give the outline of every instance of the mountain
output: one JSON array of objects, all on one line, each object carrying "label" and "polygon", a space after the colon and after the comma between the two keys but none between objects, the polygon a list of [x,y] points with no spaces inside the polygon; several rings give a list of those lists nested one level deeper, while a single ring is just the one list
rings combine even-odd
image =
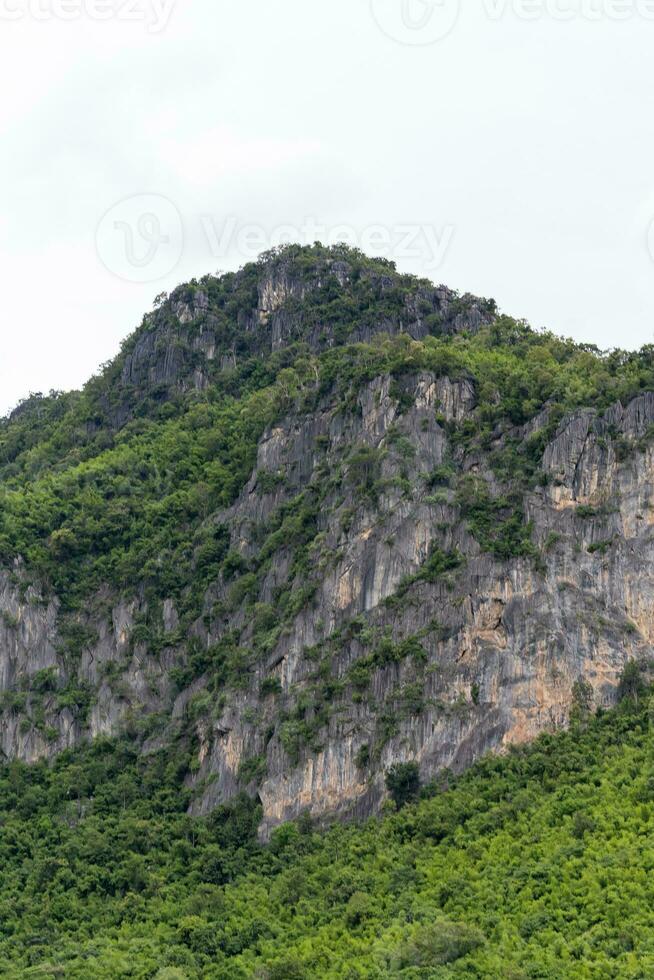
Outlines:
[{"label": "mountain", "polygon": [[244,794],[253,801],[262,840],[287,820],[376,815],[389,799],[388,773],[408,764],[422,785],[467,768],[476,760],[568,725],[571,716],[615,704],[624,668],[651,658],[653,613],[654,349],[604,352],[544,333],[498,313],[494,303],[398,274],[393,265],[345,248],[278,249],[234,274],[194,281],[159,299],[118,355],[80,392],[30,397],[0,424],[0,743],[5,759],[33,763],[119,737],[144,760],[168,754],[191,815],[207,815]]}]

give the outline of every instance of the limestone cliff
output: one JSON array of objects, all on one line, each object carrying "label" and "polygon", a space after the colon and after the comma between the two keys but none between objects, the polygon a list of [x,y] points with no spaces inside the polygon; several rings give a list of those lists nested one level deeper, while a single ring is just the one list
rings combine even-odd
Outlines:
[{"label": "limestone cliff", "polygon": [[[180,631],[179,610],[170,596],[155,604],[140,585],[129,596],[104,587],[85,608],[61,616],[60,599],[30,573],[29,562],[17,557],[0,574],[0,742],[4,756],[31,760],[54,754],[82,739],[133,729],[151,752],[184,729],[195,748],[188,781],[196,790],[195,811],[207,811],[243,789],[260,795],[264,811],[262,832],[307,810],[316,818],[374,813],[385,797],[384,774],[395,761],[417,760],[424,780],[567,723],[579,681],[591,686],[595,706],[611,704],[626,661],[651,657],[654,626],[654,450],[649,438],[654,421],[654,393],[648,391],[603,410],[581,408],[556,421],[547,402],[526,423],[498,425],[484,446],[461,436],[478,426],[481,396],[476,379],[418,368],[375,374],[345,396],[339,386],[318,385],[309,406],[290,394],[286,406],[259,439],[256,464],[234,503],[205,517],[208,528],[226,529],[231,566],[203,589],[201,608],[189,629]],[[473,334],[495,318],[489,305],[420,284],[401,300],[402,315],[362,316],[348,333],[307,315],[306,300],[335,282],[345,289],[352,267],[341,259],[308,276],[273,262],[248,287],[254,305],[234,311],[228,327],[205,285],[179,290],[129,344],[113,376],[112,388],[98,399],[110,428],[120,430],[157,385],[167,392],[205,392],[245,354],[282,352],[300,339],[310,354],[401,333],[418,342],[430,334]],[[489,547],[477,526],[481,498],[492,521],[513,519],[501,502],[512,486],[493,463],[501,454],[523,445],[537,446],[536,472],[516,503],[528,546],[513,556]],[[209,651],[209,661],[236,663],[217,685],[213,666],[188,673],[196,651]],[[374,280],[381,296],[395,284],[391,272]],[[177,331],[190,323],[194,333],[183,346]]]}]

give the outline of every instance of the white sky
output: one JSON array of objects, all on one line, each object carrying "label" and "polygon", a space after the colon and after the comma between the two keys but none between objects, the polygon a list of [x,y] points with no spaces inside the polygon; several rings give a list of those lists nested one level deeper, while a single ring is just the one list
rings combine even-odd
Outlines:
[{"label": "white sky", "polygon": [[329,240],[348,237],[369,251],[389,254],[401,267],[460,289],[495,297],[504,311],[603,347],[636,347],[654,340],[654,231],[654,0],[504,0],[416,0],[126,0],[0,0],[0,188],[0,268],[3,287],[0,338],[0,414],[30,391],[78,386],[116,351],[159,292],[193,276],[237,267],[282,236]]}]

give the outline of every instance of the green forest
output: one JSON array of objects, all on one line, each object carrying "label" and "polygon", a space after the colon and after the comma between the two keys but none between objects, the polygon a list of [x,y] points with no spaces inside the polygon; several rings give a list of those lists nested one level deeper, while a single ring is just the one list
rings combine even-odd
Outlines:
[{"label": "green forest", "polygon": [[402,978],[644,978],[654,975],[654,844],[650,830],[654,806],[654,715],[649,691],[633,663],[624,671],[619,708],[589,716],[580,701],[570,732],[545,735],[528,747],[485,758],[459,779],[444,771],[431,785],[420,786],[410,763],[386,774],[392,797],[382,818],[320,832],[308,818],[277,828],[267,846],[257,842],[258,804],[245,796],[203,818],[188,817],[182,749],[142,758],[128,741],[103,741],[59,757],[52,766],[13,763],[0,770],[0,975],[7,978],[183,980]]}]

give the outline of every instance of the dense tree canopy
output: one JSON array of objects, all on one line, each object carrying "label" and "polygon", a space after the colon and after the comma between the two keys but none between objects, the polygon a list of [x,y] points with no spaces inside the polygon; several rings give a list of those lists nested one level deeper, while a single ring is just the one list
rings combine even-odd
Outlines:
[{"label": "dense tree canopy", "polygon": [[445,773],[414,802],[415,770],[391,773],[390,783],[401,790],[402,809],[362,825],[338,826],[319,834],[307,819],[278,829],[266,847],[256,841],[259,808],[245,797],[203,819],[189,817],[182,777],[186,761],[180,751],[141,759],[127,742],[103,742],[60,757],[52,766],[12,764],[0,771],[0,975],[9,978],[70,978],[74,980],[241,978],[383,978],[387,977],[642,978],[654,973],[654,848],[651,831],[654,808],[654,735],[648,691],[633,699],[631,672],[620,709],[591,718],[581,715],[571,733],[543,736],[534,745],[484,760],[457,781]]}]

